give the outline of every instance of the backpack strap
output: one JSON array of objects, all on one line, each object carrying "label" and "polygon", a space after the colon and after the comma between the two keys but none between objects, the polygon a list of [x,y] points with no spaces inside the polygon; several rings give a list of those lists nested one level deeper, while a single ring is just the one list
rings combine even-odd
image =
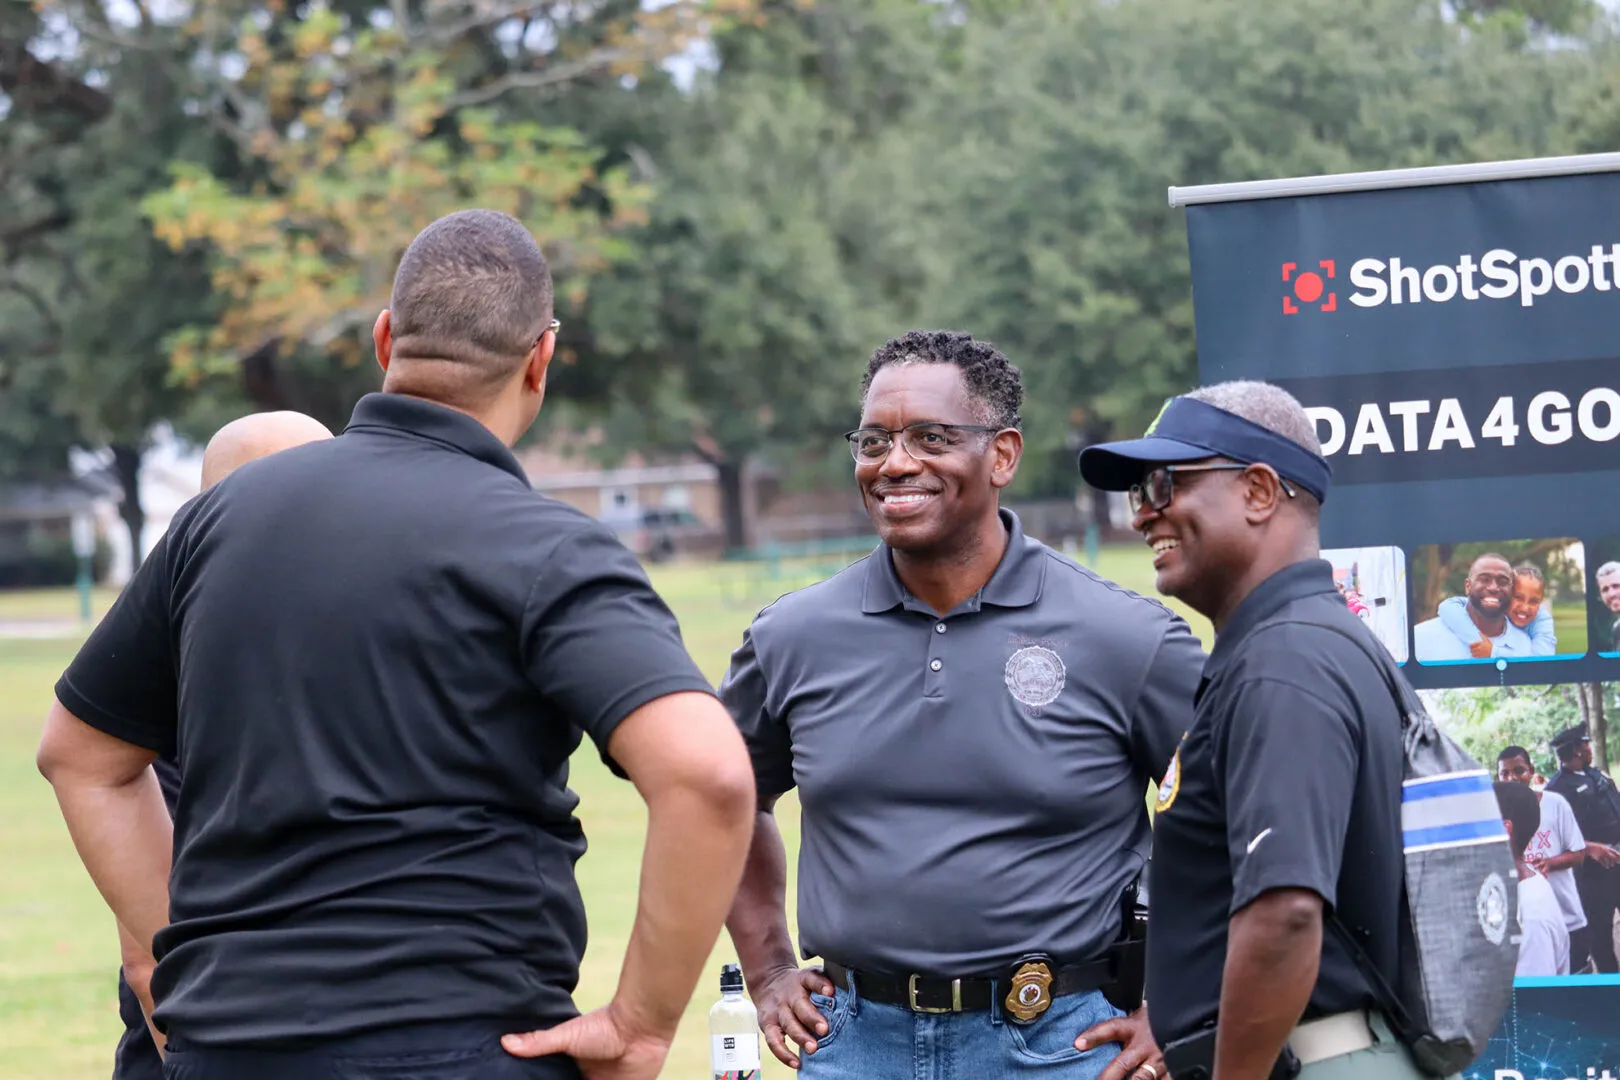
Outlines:
[{"label": "backpack strap", "polygon": [[[1387,982],[1357,941],[1350,929],[1340,918],[1336,908],[1329,915],[1329,925],[1337,931],[1360,972],[1371,984],[1376,995],[1382,999],[1392,1025],[1403,1042],[1414,1042],[1421,1037],[1421,1028],[1414,1023],[1400,996]],[[1404,681],[1394,671],[1394,663],[1381,643],[1367,630],[1358,636],[1339,626],[1323,621],[1294,619],[1265,623],[1266,627],[1284,625],[1307,625],[1330,631],[1353,643],[1377,668],[1396,706],[1402,726],[1403,744],[1409,712],[1407,698],[1403,690]],[[1400,943],[1404,945],[1410,923],[1410,910],[1403,866],[1401,900],[1403,917],[1397,933]],[[1363,760],[1366,752],[1366,733],[1364,727],[1362,743]]]}]

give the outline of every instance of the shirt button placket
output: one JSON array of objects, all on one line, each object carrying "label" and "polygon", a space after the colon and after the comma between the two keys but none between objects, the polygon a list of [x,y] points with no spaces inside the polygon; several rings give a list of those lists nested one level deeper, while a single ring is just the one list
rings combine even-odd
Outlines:
[{"label": "shirt button placket", "polygon": [[925,679],[925,697],[942,697],[944,692],[944,677],[945,662],[942,652],[943,637],[947,628],[945,622],[935,622],[929,638],[930,646]]}]

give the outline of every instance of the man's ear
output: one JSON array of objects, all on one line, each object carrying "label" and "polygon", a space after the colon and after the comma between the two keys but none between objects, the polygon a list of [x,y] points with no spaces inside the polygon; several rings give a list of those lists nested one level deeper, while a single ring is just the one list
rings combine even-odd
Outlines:
[{"label": "man's ear", "polygon": [[1015,429],[1007,429],[997,433],[994,437],[992,445],[992,469],[991,482],[995,488],[1003,488],[1013,481],[1022,456],[1023,444],[1021,432]]},{"label": "man's ear", "polygon": [[529,355],[524,374],[524,387],[534,393],[543,393],[550,362],[554,355],[556,340],[556,333],[548,328],[541,336]]},{"label": "man's ear", "polygon": [[377,362],[384,372],[388,372],[391,361],[392,343],[391,313],[389,309],[383,309],[375,321],[373,329],[373,338]]},{"label": "man's ear", "polygon": [[1287,497],[1278,474],[1268,466],[1255,464],[1248,467],[1241,475],[1241,481],[1244,486],[1246,517],[1250,524],[1260,524],[1269,520]]}]

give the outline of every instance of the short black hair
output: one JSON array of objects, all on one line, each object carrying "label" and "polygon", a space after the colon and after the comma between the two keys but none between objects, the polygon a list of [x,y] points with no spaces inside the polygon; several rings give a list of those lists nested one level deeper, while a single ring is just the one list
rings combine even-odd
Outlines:
[{"label": "short black hair", "polygon": [[872,354],[861,388],[863,402],[876,373],[889,366],[919,363],[952,364],[960,370],[970,395],[982,406],[983,421],[1001,428],[1019,428],[1021,424],[1020,410],[1023,394],[1020,371],[995,347],[964,332],[943,330],[913,330],[887,342]]},{"label": "short black hair", "polygon": [[1525,785],[1508,782],[1496,781],[1493,785],[1503,818],[1511,823],[1512,833],[1511,842],[1515,859],[1521,859],[1530,841],[1540,827],[1540,806],[1537,793]]},{"label": "short black hair", "polygon": [[1498,756],[1497,761],[1501,762],[1517,758],[1523,758],[1534,770],[1535,764],[1530,752],[1526,748],[1516,745],[1510,745],[1503,749]]},{"label": "short black hair", "polygon": [[439,369],[432,379],[442,394],[472,398],[496,388],[514,373],[553,318],[554,290],[550,269],[534,236],[514,217],[494,210],[470,209],[443,216],[422,230],[407,248],[396,271],[389,308],[396,360],[404,361],[432,360]]}]

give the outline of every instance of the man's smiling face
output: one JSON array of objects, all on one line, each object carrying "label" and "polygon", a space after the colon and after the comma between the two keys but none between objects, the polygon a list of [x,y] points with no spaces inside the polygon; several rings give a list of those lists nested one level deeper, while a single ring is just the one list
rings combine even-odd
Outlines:
[{"label": "man's smiling face", "polygon": [[1505,619],[1512,597],[1514,578],[1510,564],[1506,560],[1493,556],[1480,556],[1472,565],[1466,587],[1466,594],[1470,607],[1487,620],[1493,621]]},{"label": "man's smiling face", "polygon": [[855,475],[866,509],[881,539],[893,549],[916,555],[946,553],[962,543],[985,519],[996,515],[998,490],[1012,480],[1021,446],[1015,432],[962,430],[986,425],[982,405],[973,399],[958,367],[944,363],[898,364],[880,370],[869,385],[860,425],[897,431],[915,425],[919,428],[907,437],[894,437],[886,456],[857,460]]}]

